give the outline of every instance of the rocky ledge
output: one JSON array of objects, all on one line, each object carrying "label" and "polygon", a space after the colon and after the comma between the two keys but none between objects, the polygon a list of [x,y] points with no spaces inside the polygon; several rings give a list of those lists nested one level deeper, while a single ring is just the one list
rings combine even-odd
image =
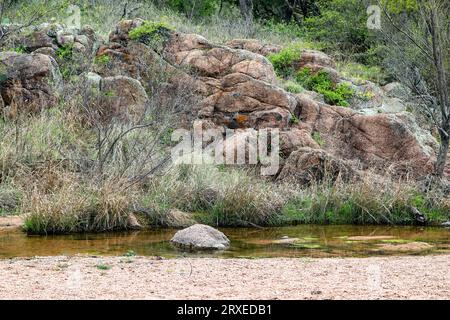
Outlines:
[{"label": "rocky ledge", "polygon": [[[335,83],[347,83],[357,93],[348,107],[328,105],[317,92],[305,91],[299,94],[290,93],[282,88],[271,64],[265,56],[280,51],[279,47],[261,43],[256,40],[235,39],[226,45],[215,44],[197,34],[187,34],[164,28],[158,31],[157,44],[148,36],[130,36],[131,31],[144,25],[144,19],[121,20],[106,41],[87,25],[80,30],[72,30],[58,24],[44,24],[33,28],[16,39],[26,53],[1,52],[0,112],[10,118],[22,112],[34,112],[56,105],[60,92],[66,84],[60,72],[66,68],[65,50],[69,47],[73,72],[84,78],[79,84],[88,92],[101,93],[103,113],[107,118],[116,118],[122,121],[133,121],[145,105],[154,82],[164,83],[164,94],[160,95],[161,103],[176,90],[185,90],[190,96],[185,112],[186,124],[200,118],[208,128],[223,128],[240,129],[279,128],[281,132],[282,167],[277,174],[278,180],[293,179],[302,184],[321,179],[325,172],[331,172],[334,178],[357,179],[363,171],[368,169],[402,178],[419,178],[433,172],[437,142],[430,133],[418,126],[411,114],[407,112],[408,91],[395,83],[381,87],[374,83],[342,78],[336,70],[334,60],[321,51],[302,50],[299,60],[292,63],[294,68],[307,67],[314,71],[325,70]],[[114,96],[107,95],[113,89]]]}]

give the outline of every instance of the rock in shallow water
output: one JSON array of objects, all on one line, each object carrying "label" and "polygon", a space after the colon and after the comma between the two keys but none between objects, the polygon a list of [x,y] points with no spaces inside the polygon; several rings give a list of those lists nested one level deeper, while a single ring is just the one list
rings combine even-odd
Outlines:
[{"label": "rock in shallow water", "polygon": [[221,232],[209,226],[201,224],[195,224],[195,225],[179,231],[174,235],[171,241],[175,245],[184,249],[195,250],[206,250],[211,249],[216,250],[221,249],[225,249],[229,246],[230,242],[228,238]]}]

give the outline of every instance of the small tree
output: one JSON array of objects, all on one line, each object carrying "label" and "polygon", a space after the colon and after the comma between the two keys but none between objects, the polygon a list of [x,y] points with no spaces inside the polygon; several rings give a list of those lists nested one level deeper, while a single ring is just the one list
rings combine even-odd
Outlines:
[{"label": "small tree", "polygon": [[[439,133],[440,146],[435,167],[435,175],[439,177],[443,176],[449,149],[450,131],[450,107],[448,90],[449,86],[449,37],[450,25],[449,21],[450,5],[447,0],[408,1],[403,3],[385,0],[377,2],[382,9],[386,23],[383,26],[382,33],[387,41],[389,51],[386,56],[392,62],[390,66],[395,65],[392,70],[399,79],[410,88],[415,95],[420,99],[423,110],[431,120]],[[399,7],[402,3],[404,7]]]}]

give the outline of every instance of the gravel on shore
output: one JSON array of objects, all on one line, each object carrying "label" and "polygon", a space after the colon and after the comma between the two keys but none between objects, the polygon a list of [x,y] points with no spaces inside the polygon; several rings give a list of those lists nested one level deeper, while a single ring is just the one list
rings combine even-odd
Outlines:
[{"label": "gravel on shore", "polygon": [[0,299],[450,299],[450,255],[431,255],[429,256],[417,256],[354,258],[294,259],[290,258],[250,259],[187,258],[167,259],[140,256],[126,257],[59,256],[5,259],[0,260]]}]

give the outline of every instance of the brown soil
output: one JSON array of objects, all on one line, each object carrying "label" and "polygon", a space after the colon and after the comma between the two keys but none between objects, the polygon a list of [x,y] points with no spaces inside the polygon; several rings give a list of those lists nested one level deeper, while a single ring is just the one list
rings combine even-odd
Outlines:
[{"label": "brown soil", "polygon": [[269,259],[229,259],[195,258],[164,259],[148,257],[108,257],[68,256],[45,257],[27,259],[21,258],[0,260],[0,298],[5,299],[163,299],[450,299],[450,255],[356,258],[296,259],[279,258]]}]

